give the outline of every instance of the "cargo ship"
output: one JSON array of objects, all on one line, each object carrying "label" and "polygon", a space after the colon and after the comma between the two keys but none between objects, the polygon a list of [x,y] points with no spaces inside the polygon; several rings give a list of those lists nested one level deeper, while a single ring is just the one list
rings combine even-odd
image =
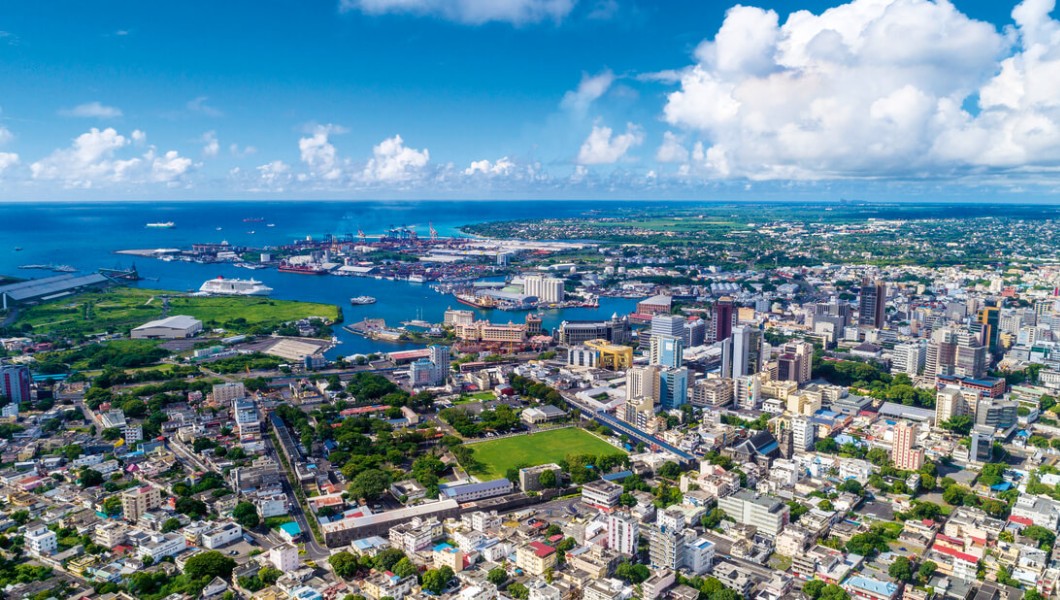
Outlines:
[{"label": "cargo ship", "polygon": [[311,275],[321,275],[326,273],[326,270],[321,267],[312,265],[303,265],[291,264],[284,261],[279,264],[278,269],[281,273],[282,272]]},{"label": "cargo ship", "polygon": [[206,294],[227,295],[256,296],[268,296],[273,290],[259,281],[252,279],[245,280],[233,278],[229,279],[220,276],[214,279],[208,280],[202,284],[199,291]]}]

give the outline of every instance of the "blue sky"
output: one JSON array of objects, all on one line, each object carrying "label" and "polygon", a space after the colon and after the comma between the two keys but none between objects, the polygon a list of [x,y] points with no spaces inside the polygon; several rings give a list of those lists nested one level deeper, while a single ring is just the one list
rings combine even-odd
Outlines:
[{"label": "blue sky", "polygon": [[7,2],[0,9],[0,199],[313,198],[748,198],[864,197],[901,199],[1014,197],[1037,201],[1056,198],[1060,155],[1060,36],[1052,0],[1025,0],[1023,4],[961,0],[852,0],[848,3],[802,0],[749,2],[741,8],[712,0],[353,0],[188,2],[163,4],[134,1]]}]

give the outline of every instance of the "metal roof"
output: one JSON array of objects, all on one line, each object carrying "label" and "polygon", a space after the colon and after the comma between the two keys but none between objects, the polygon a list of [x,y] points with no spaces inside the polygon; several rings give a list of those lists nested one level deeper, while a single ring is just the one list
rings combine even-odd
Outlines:
[{"label": "metal roof", "polygon": [[68,291],[87,286],[103,284],[109,281],[105,276],[98,274],[92,274],[80,276],[66,274],[57,276],[30,280],[22,282],[0,286],[0,295],[5,295],[10,299],[16,301],[23,301],[47,296]]}]

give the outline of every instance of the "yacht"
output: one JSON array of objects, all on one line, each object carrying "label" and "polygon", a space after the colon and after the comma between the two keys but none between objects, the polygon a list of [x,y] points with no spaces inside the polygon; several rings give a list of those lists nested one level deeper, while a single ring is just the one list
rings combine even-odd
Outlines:
[{"label": "yacht", "polygon": [[199,291],[206,294],[225,295],[258,296],[267,296],[273,291],[271,287],[265,286],[262,282],[252,279],[245,280],[239,279],[228,279],[221,276],[208,280],[202,284]]},{"label": "yacht", "polygon": [[351,305],[366,305],[373,304],[377,301],[376,298],[369,296],[358,296],[350,299]]},{"label": "yacht", "polygon": [[175,223],[171,221],[165,222],[155,222],[147,223],[146,226],[148,228],[158,228],[169,229],[175,227]]}]

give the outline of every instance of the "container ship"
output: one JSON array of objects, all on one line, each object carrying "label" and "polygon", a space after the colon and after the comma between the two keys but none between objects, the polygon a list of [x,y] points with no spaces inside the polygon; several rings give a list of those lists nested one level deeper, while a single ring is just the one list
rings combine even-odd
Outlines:
[{"label": "container ship", "polygon": [[208,280],[202,284],[199,291],[204,294],[217,295],[262,296],[267,296],[274,290],[261,282],[253,279],[244,280],[240,279],[227,279],[220,276],[216,278]]},{"label": "container ship", "polygon": [[281,273],[282,272],[311,275],[321,275],[327,272],[324,268],[312,265],[303,265],[291,264],[284,261],[279,264],[278,269]]}]

